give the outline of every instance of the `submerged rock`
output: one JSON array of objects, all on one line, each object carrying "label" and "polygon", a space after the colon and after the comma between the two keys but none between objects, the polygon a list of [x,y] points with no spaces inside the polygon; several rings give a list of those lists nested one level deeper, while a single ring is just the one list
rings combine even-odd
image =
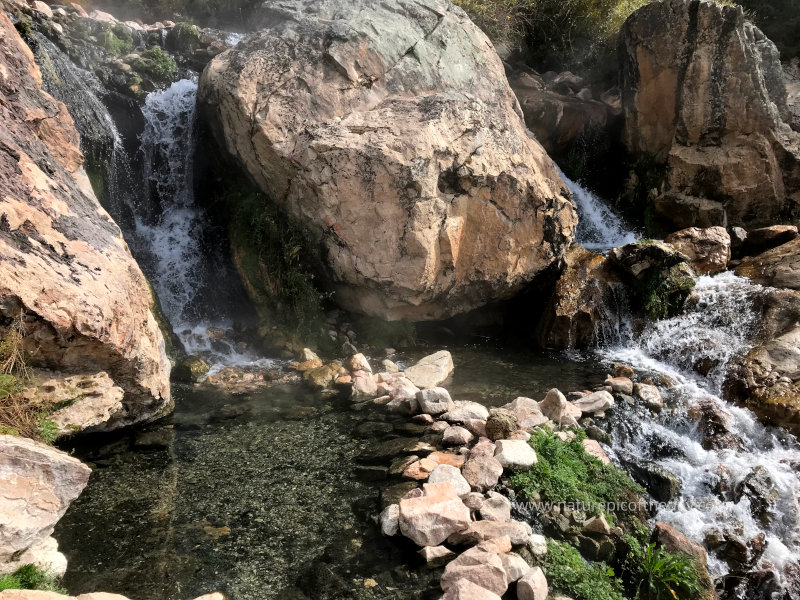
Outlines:
[{"label": "submerged rock", "polygon": [[30,354],[32,365],[59,371],[66,375],[92,375],[104,370],[125,395],[103,421],[92,424],[92,429],[108,430],[152,419],[170,409],[169,364],[164,348],[164,341],[153,312],[154,300],[146,280],[132,257],[119,229],[100,205],[83,170],[77,130],[64,105],[42,91],[42,77],[29,49],[5,14],[0,14],[0,133],[5,152],[0,154],[0,253],[0,327],[8,326],[16,318],[23,335],[23,350]]},{"label": "submerged rock", "polygon": [[292,0],[264,7],[251,25],[267,27],[213,60],[200,80],[199,105],[214,126],[220,145],[236,156],[262,190],[284,210],[293,214],[322,245],[326,274],[342,307],[392,320],[404,318],[414,321],[443,319],[513,295],[559,259],[572,237],[577,218],[553,163],[525,127],[502,65],[490,42],[461,9],[444,0],[425,0],[416,3],[327,0]]},{"label": "submerged rock", "polygon": [[651,3],[633,12],[620,31],[621,83],[625,118],[624,139],[629,151],[651,156],[664,180],[654,206],[656,215],[678,226],[770,225],[797,211],[800,198],[800,136],[785,122],[789,117],[780,56],[774,44],[745,17],[742,8],[705,1],[671,0]]}]

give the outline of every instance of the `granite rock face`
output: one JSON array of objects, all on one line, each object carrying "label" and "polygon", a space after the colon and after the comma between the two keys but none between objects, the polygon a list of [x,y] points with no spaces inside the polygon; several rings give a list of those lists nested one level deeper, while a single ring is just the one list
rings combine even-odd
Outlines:
[{"label": "granite rock face", "polygon": [[331,0],[282,0],[264,8],[261,21],[265,28],[211,61],[200,81],[199,106],[212,124],[216,138],[281,209],[296,217],[321,245],[323,270],[340,306],[389,320],[405,318],[414,321],[443,319],[514,295],[546,268],[558,262],[573,236],[577,215],[553,163],[526,128],[516,99],[508,84],[502,63],[490,42],[461,9],[444,0],[370,2]]},{"label": "granite rock face", "polygon": [[[0,329],[14,322],[21,324],[25,349],[31,351],[32,365],[69,375],[95,377],[103,371],[124,394],[120,401],[103,400],[105,407],[85,411],[93,417],[92,429],[108,430],[153,418],[170,408],[169,363],[164,348],[164,342],[152,310],[153,300],[148,283],[132,257],[116,224],[99,204],[83,169],[78,134],[65,107],[42,90],[40,72],[30,51],[4,13],[0,15],[0,149],[0,316]],[[72,423],[82,429],[83,423]]]},{"label": "granite rock face", "polygon": [[776,47],[762,32],[745,18],[741,8],[700,0],[668,0],[648,4],[631,14],[620,33],[621,80],[625,143],[632,153],[650,156],[666,174],[653,206],[657,215],[679,227],[725,225],[768,225],[797,214],[800,197],[800,136],[791,129],[782,67]]},{"label": "granite rock face", "polygon": [[56,523],[66,511],[70,504],[81,492],[89,480],[90,470],[87,466],[63,452],[49,446],[18,436],[0,435],[0,563],[12,563],[8,565],[0,564],[0,572],[6,572],[22,565],[16,562],[21,554],[33,547],[40,546],[52,533]]}]

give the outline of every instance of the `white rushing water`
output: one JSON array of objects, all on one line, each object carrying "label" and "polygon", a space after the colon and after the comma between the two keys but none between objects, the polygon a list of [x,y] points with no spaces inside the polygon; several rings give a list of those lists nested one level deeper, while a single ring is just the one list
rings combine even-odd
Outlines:
[{"label": "white rushing water", "polygon": [[[210,226],[203,212],[195,203],[192,168],[194,156],[197,81],[185,79],[173,83],[167,90],[149,93],[142,108],[146,123],[140,140],[144,160],[145,182],[150,188],[150,196],[158,199],[161,208],[154,217],[139,210],[136,217],[136,238],[152,253],[151,280],[165,314],[188,353],[204,356],[212,365],[212,372],[226,366],[268,365],[272,362],[256,356],[246,350],[240,350],[222,336],[208,336],[208,329],[230,330],[233,324],[231,318],[209,319],[211,311],[206,298],[199,297],[202,289],[212,289],[223,281],[215,270],[215,261],[209,249],[203,247],[202,240]],[[225,296],[218,295],[219,301],[224,304]],[[227,307],[221,306],[217,312],[224,312]]]},{"label": "white rushing water", "polygon": [[[629,364],[635,368],[665,374],[678,383],[674,388],[662,387],[666,406],[658,418],[643,418],[615,431],[615,448],[640,460],[652,460],[679,477],[683,486],[678,501],[662,507],[654,518],[674,525],[701,544],[711,531],[728,531],[745,541],[764,531],[767,544],[763,559],[779,568],[800,558],[800,486],[793,465],[800,463],[800,450],[795,439],[785,432],[760,425],[751,412],[728,403],[722,399],[722,383],[731,358],[749,349],[748,340],[758,318],[753,303],[761,288],[747,280],[728,272],[712,277],[700,277],[683,315],[649,324],[640,334],[616,346],[600,350],[604,358]],[[773,518],[766,525],[752,515],[749,497],[715,493],[715,488],[725,473],[730,473],[729,489],[733,490],[757,467],[764,467],[777,492]],[[741,449],[705,449],[702,443],[704,436],[689,413],[701,400],[719,407],[727,416],[729,431],[741,439]],[[709,553],[711,572],[718,574],[729,572],[728,565]]]},{"label": "white rushing water", "polygon": [[559,173],[569,189],[578,209],[579,221],[575,237],[575,241],[590,250],[606,250],[637,241],[637,235],[627,227],[623,220],[619,217],[595,194],[569,178],[559,169]]}]

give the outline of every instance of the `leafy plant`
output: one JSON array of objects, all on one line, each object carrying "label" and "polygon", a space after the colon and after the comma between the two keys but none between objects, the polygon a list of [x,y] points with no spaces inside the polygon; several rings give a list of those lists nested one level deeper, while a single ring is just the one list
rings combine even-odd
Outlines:
[{"label": "leafy plant", "polygon": [[17,589],[26,590],[39,590],[55,592],[64,594],[68,591],[62,587],[58,579],[42,571],[35,566],[30,564],[19,567],[13,574],[4,575],[0,576],[0,591]]},{"label": "leafy plant", "polygon": [[37,428],[39,438],[44,442],[50,444],[54,443],[58,437],[60,432],[59,427],[54,422],[47,419],[47,413],[40,413]]},{"label": "leafy plant", "polygon": [[625,600],[621,590],[620,580],[616,579],[614,571],[605,563],[590,563],[584,560],[576,549],[566,543],[548,540],[547,545],[547,552],[542,567],[550,586],[555,589],[571,595],[577,600]]},{"label": "leafy plant", "polygon": [[682,553],[671,553],[657,546],[653,543],[644,548],[634,546],[629,558],[629,563],[636,565],[633,578],[637,600],[694,600],[700,596],[702,589],[699,576],[692,557]]}]

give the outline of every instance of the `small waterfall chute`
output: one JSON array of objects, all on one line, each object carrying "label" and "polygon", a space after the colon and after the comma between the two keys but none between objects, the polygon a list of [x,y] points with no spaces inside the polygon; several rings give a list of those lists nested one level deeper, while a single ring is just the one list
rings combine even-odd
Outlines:
[{"label": "small waterfall chute", "polygon": [[145,127],[140,139],[143,158],[144,180],[148,188],[150,200],[147,208],[141,206],[136,213],[136,242],[150,253],[150,259],[146,267],[165,314],[189,354],[200,354],[212,364],[212,371],[225,366],[271,363],[219,335],[209,336],[208,331],[230,331],[243,304],[238,282],[222,256],[218,232],[195,201],[192,169],[196,139],[196,97],[198,86],[196,80],[186,79],[173,83],[167,90],[152,92],[147,96],[143,110]]},{"label": "small waterfall chute", "polygon": [[559,168],[559,173],[570,191],[579,213],[579,221],[575,237],[575,241],[590,250],[607,250],[637,241],[638,237],[608,206],[605,202],[594,193],[568,177]]}]

